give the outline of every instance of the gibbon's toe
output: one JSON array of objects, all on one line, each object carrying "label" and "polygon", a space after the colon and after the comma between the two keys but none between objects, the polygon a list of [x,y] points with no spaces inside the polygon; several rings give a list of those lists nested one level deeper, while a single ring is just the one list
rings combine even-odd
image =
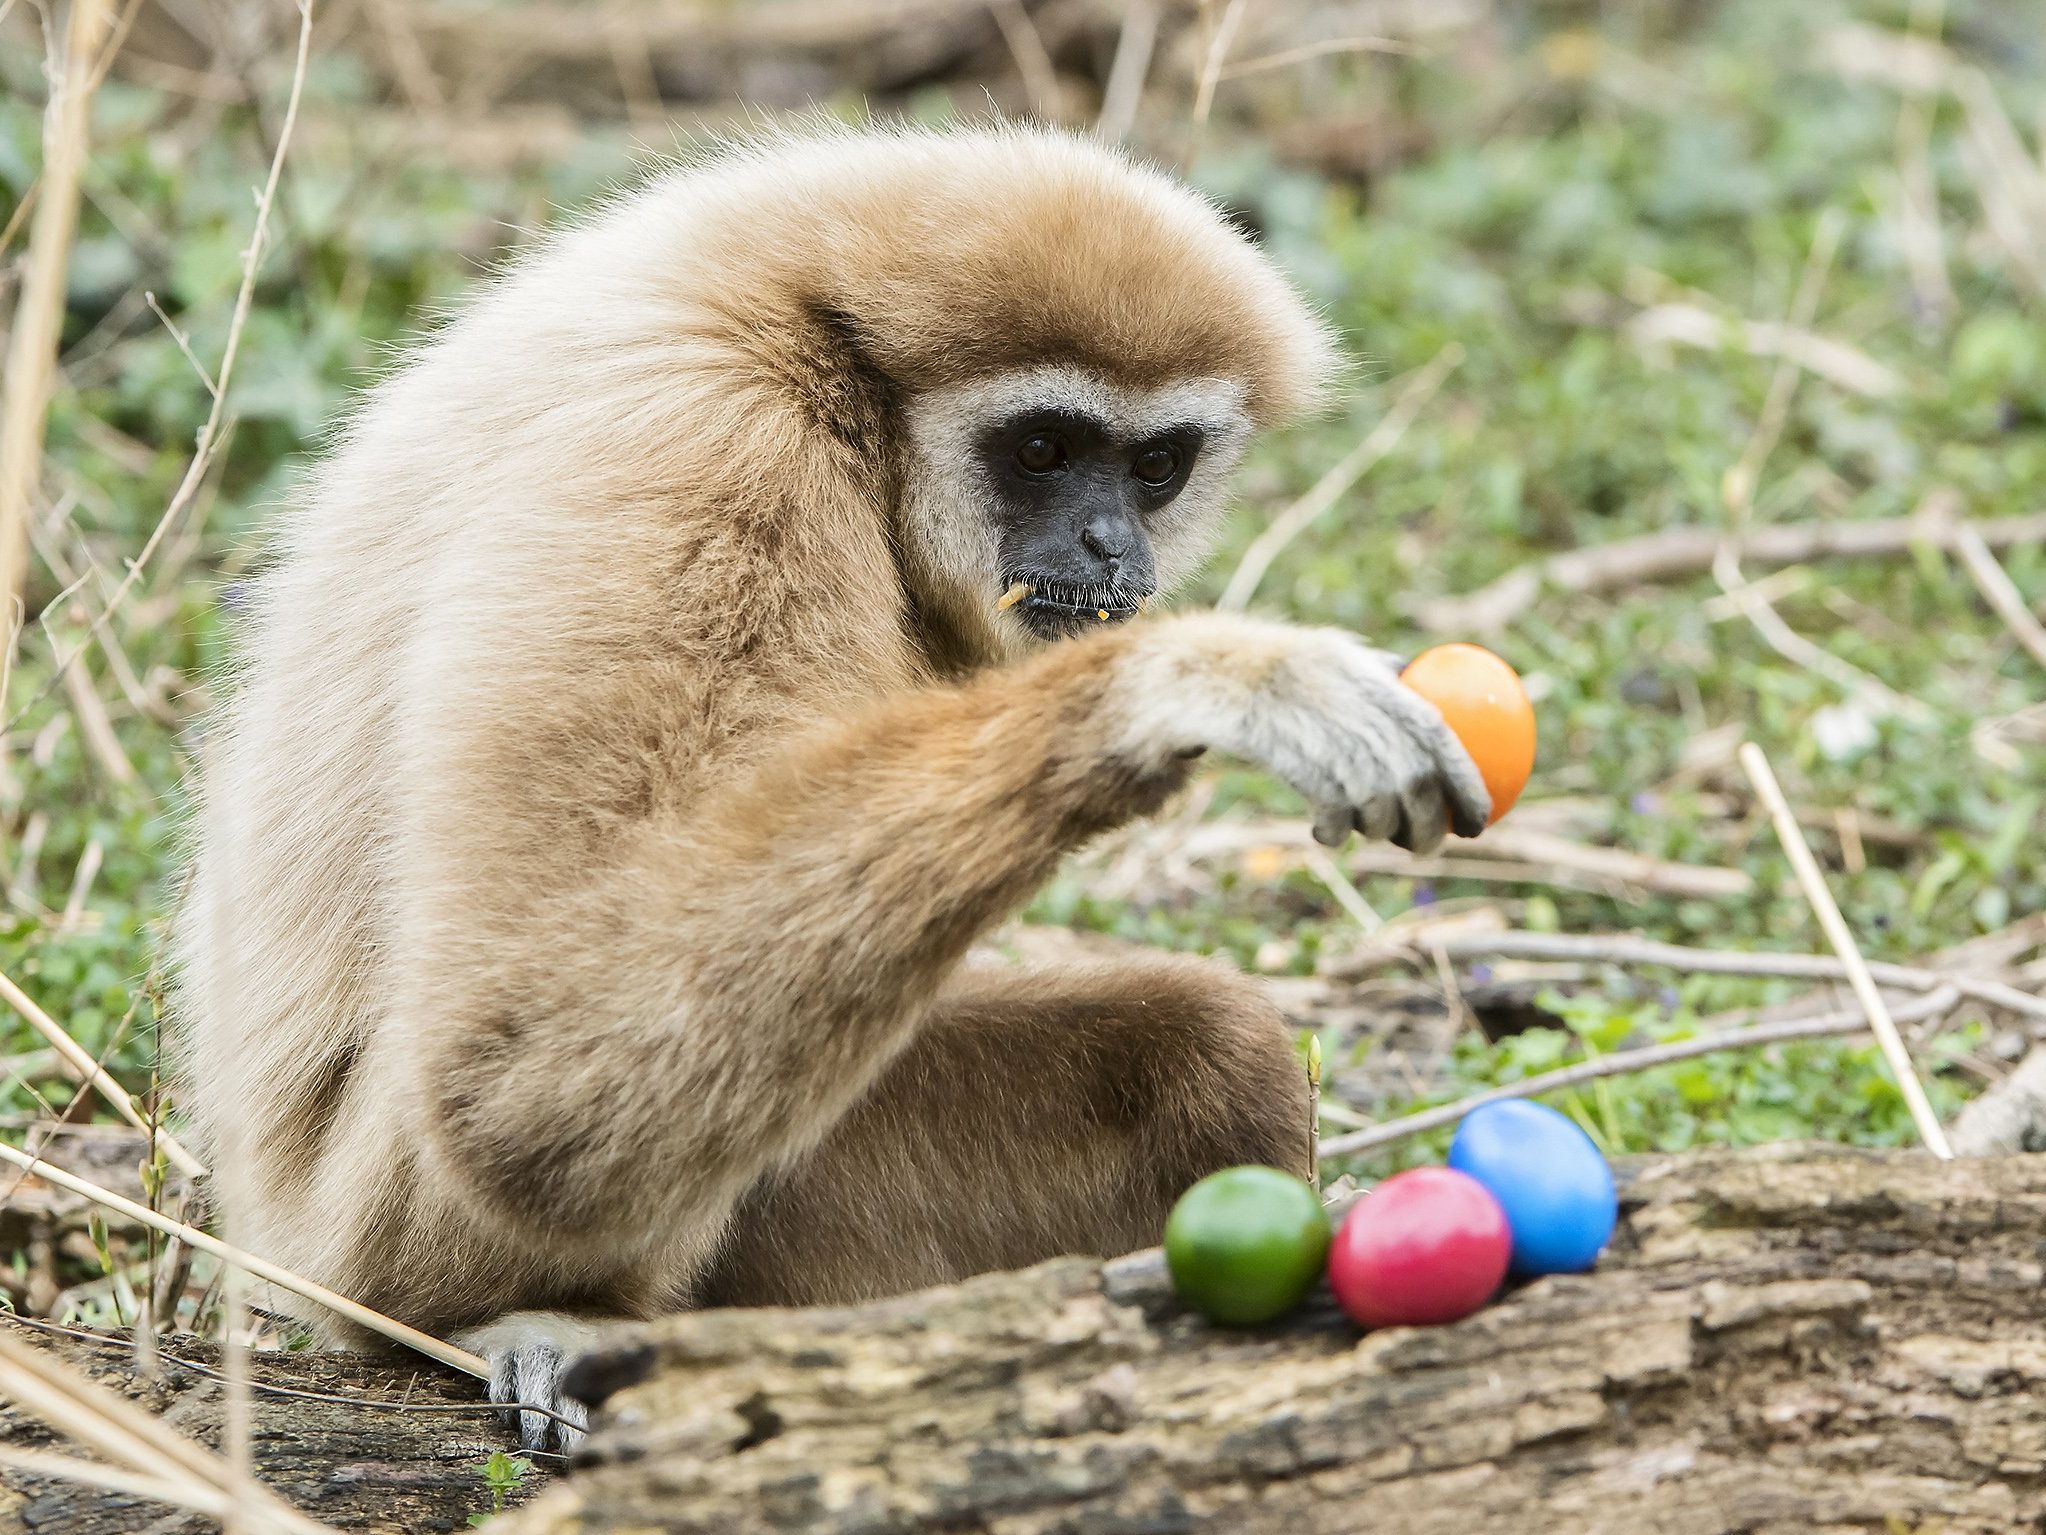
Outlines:
[{"label": "gibbon's toe", "polygon": [[511,1314],[458,1336],[462,1345],[482,1354],[489,1364],[488,1400],[503,1409],[506,1425],[517,1432],[521,1448],[527,1452],[570,1454],[581,1444],[589,1426],[586,1406],[563,1390],[564,1375],[596,1335],[595,1325],[578,1318],[543,1312]]}]

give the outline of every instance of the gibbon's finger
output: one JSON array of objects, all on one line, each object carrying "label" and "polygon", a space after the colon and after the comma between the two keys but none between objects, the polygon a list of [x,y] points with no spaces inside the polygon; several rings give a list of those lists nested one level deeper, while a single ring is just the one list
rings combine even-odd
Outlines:
[{"label": "gibbon's finger", "polygon": [[1436,796],[1443,804],[1442,824],[1463,837],[1474,837],[1484,830],[1490,819],[1491,797],[1474,759],[1434,705],[1403,685],[1399,691],[1405,695],[1394,712],[1404,735],[1431,768]]},{"label": "gibbon's finger", "polygon": [[1376,841],[1389,840],[1398,826],[1400,810],[1399,801],[1395,795],[1387,793],[1372,797],[1359,807],[1356,813],[1358,829],[1365,838]]},{"label": "gibbon's finger", "polygon": [[1313,835],[1316,842],[1328,848],[1339,848],[1351,833],[1354,817],[1348,806],[1328,805],[1317,810],[1313,824]]},{"label": "gibbon's finger", "polygon": [[1399,846],[1419,855],[1431,854],[1446,838],[1449,828],[1449,816],[1440,779],[1432,774],[1413,781],[1401,795],[1401,824],[1392,840]]}]

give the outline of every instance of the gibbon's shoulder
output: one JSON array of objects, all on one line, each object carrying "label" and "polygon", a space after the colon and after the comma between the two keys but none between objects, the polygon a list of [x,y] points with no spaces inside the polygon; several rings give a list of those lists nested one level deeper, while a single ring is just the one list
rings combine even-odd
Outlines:
[{"label": "gibbon's shoulder", "polygon": [[848,338],[872,365],[906,388],[933,387],[1045,361],[1078,364],[1139,388],[1196,376],[1241,379],[1253,418],[1274,420],[1313,404],[1332,363],[1326,328],[1258,248],[1197,192],[1115,148],[1070,132],[1030,126],[827,129],[812,125],[750,137],[667,167],[548,244],[531,262],[593,297],[610,290],[644,297],[648,316],[686,309],[692,326],[736,334],[790,327]]}]

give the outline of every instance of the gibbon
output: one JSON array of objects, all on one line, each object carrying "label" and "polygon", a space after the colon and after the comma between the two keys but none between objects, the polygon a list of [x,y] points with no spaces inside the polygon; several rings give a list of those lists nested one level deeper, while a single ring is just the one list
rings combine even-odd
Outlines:
[{"label": "gibbon", "polygon": [[[596,1322],[698,1305],[845,1302],[1070,1253],[1114,1254],[1154,1242],[1178,1193],[1225,1164],[1304,1165],[1307,1088],[1288,1028],[1252,983],[1218,962],[1153,954],[1029,972],[970,964],[967,951],[1087,839],[1157,808],[1209,747],[1269,768],[1313,802],[1325,841],[1353,831],[1423,849],[1486,824],[1484,784],[1434,709],[1397,682],[1395,662],[1351,635],[1221,614],[1135,616],[1199,566],[1247,433],[1313,401],[1333,355],[1322,325],[1250,243],[1195,193],[1100,144],[1048,130],[846,131],[770,139],[667,172],[521,259],[369,393],[291,511],[246,608],[232,695],[205,744],[190,883],[176,935],[180,1103],[209,1157],[232,1240],[492,1360],[492,1399],[578,1413],[559,1388],[564,1362]],[[526,1412],[521,1433],[543,1448],[556,1425]]]}]

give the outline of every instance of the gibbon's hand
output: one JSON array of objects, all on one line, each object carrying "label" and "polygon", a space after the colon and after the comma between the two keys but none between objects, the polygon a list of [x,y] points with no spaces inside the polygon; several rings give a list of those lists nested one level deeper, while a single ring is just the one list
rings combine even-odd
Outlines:
[{"label": "gibbon's hand", "polygon": [[1295,627],[1218,614],[1158,626],[1157,645],[1132,656],[1135,714],[1178,752],[1210,747],[1256,762],[1287,782],[1315,805],[1314,835],[1326,845],[1338,845],[1351,830],[1426,854],[1450,832],[1475,837],[1489,821],[1490,797],[1477,767],[1435,707],[1399,681],[1399,659],[1339,630]]}]

